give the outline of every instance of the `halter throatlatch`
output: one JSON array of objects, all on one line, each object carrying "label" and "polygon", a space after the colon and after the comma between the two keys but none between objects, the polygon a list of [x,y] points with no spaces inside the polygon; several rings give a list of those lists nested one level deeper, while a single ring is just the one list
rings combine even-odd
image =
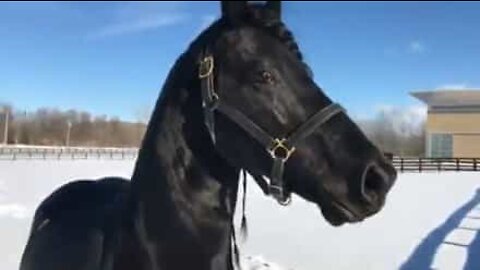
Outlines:
[{"label": "halter throatlatch", "polygon": [[202,105],[204,109],[204,121],[213,143],[216,143],[214,115],[215,111],[219,111],[239,126],[264,147],[271,157],[273,162],[271,171],[269,177],[271,183],[267,183],[261,176],[256,175],[252,175],[266,195],[270,195],[276,199],[279,204],[284,205],[288,205],[291,201],[291,196],[290,192],[285,190],[285,185],[283,178],[285,164],[295,152],[295,145],[333,117],[344,110],[339,104],[333,103],[322,109],[311,117],[287,137],[278,138],[271,136],[244,114],[221,100],[215,89],[214,79],[215,68],[214,57],[206,49],[203,54],[199,66],[199,78],[201,82]]}]

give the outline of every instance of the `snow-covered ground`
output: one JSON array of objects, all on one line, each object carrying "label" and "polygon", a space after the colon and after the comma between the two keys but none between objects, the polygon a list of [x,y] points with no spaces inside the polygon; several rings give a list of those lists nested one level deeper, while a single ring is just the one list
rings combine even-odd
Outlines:
[{"label": "snow-covered ground", "polygon": [[[316,206],[307,203],[295,196],[290,207],[281,207],[271,199],[263,196],[258,188],[250,181],[247,197],[247,216],[249,223],[249,239],[240,246],[244,261],[249,263],[251,269],[303,269],[312,270],[325,269],[329,270],[358,269],[363,270],[416,269],[480,269],[480,235],[476,234],[480,227],[480,193],[476,193],[480,185],[480,173],[443,173],[401,174],[388,199],[387,204],[382,212],[360,224],[348,225],[338,228],[331,227],[324,220]],[[57,187],[74,179],[97,178],[110,175],[130,177],[133,167],[133,160],[116,161],[100,160],[0,161],[0,270],[18,270],[18,262],[27,238],[32,215],[38,203]]]}]

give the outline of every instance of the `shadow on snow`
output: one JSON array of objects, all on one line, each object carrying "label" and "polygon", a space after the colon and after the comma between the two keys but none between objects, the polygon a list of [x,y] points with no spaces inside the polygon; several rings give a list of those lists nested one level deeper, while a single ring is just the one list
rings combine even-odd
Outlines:
[{"label": "shadow on snow", "polygon": [[449,233],[456,229],[463,229],[472,230],[476,232],[474,239],[468,246],[464,246],[467,248],[467,259],[462,270],[476,270],[480,269],[480,232],[476,229],[459,227],[459,226],[463,219],[467,217],[470,211],[480,204],[480,189],[477,189],[475,195],[446,219],[444,223],[440,225],[432,231],[429,234],[415,249],[409,257],[399,269],[402,270],[430,270],[436,253],[438,249],[442,244],[446,243],[445,240]]}]

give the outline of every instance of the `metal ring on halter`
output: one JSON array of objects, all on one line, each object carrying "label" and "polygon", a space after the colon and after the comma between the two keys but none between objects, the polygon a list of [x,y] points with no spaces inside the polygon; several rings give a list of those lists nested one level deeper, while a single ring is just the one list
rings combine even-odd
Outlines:
[{"label": "metal ring on halter", "polygon": [[209,102],[210,103],[206,105],[208,106],[207,108],[211,110],[213,110],[217,109],[218,105],[219,102],[218,102],[220,98],[216,92],[212,92],[211,95]]},{"label": "metal ring on halter", "polygon": [[290,194],[284,198],[286,199],[282,201],[283,200],[278,200],[277,198],[277,202],[281,205],[284,206],[288,206],[290,203],[291,205],[292,199]]},{"label": "metal ring on halter", "polygon": [[213,56],[207,56],[200,62],[199,77],[201,79],[203,79],[209,77],[213,72],[214,64],[214,60]]},{"label": "metal ring on halter", "polygon": [[273,145],[268,151],[273,159],[279,159],[283,161],[284,162],[286,162],[294,151],[295,151],[295,147],[289,148],[285,145],[286,139],[279,139],[277,138],[273,140]]},{"label": "metal ring on halter", "polygon": [[284,191],[284,189],[280,187],[273,185],[271,185],[268,187],[269,191],[269,195],[270,195],[275,198],[280,205],[285,206],[289,205],[291,202],[291,196],[290,192],[287,196],[285,196]]}]

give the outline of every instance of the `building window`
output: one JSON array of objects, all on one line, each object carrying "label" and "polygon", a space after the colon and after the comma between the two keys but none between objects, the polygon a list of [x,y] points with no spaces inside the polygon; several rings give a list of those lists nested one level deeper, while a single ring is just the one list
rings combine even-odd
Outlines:
[{"label": "building window", "polygon": [[452,157],[452,143],[453,139],[451,134],[431,134],[430,139],[430,156],[433,157]]}]

